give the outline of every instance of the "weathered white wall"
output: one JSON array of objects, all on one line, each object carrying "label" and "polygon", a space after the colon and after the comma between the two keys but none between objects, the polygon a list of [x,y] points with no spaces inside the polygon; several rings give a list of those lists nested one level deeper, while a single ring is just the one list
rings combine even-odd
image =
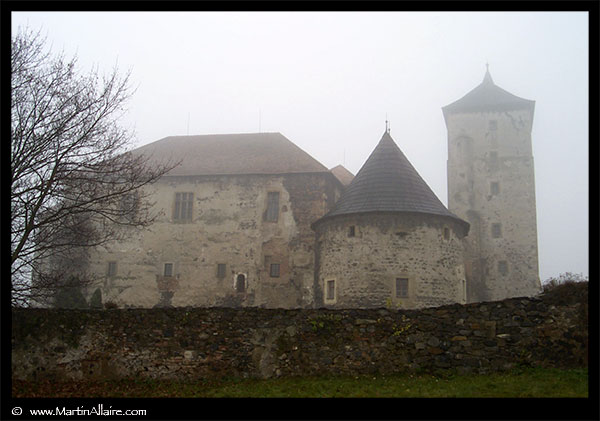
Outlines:
[{"label": "weathered white wall", "polygon": [[[466,302],[466,289],[463,260],[462,231],[458,224],[449,218],[423,214],[371,214],[339,216],[320,224],[317,228],[317,274],[319,285],[325,295],[327,280],[336,280],[336,297],[334,301],[323,300],[324,306],[337,307],[373,307],[416,308]],[[409,278],[409,298],[396,298],[396,278]],[[355,237],[348,237],[349,228],[355,225]],[[444,240],[444,228],[449,228],[450,238]]]},{"label": "weathered white wall", "polygon": [[[234,306],[307,307],[313,304],[314,264],[314,234],[310,228],[310,223],[322,216],[332,207],[341,186],[330,173],[314,174],[183,177],[166,177],[152,186],[155,211],[161,214],[157,221],[148,229],[132,232],[129,240],[97,249],[91,257],[91,271],[102,276],[102,280],[88,289],[88,296],[100,286],[104,302],[112,301],[120,307],[187,306]],[[176,192],[194,192],[193,219],[189,223],[174,222],[172,218]],[[267,207],[267,194],[272,191],[279,191],[279,214],[277,222],[265,222],[264,217]],[[235,291],[235,277],[240,273],[246,276],[247,289],[243,294]],[[174,264],[174,277],[165,279],[162,275],[165,262]],[[117,261],[117,277],[105,277],[110,260]],[[270,263],[280,263],[280,276],[271,278],[269,273]],[[222,280],[217,277],[217,263],[226,263],[226,275]]]},{"label": "weathered white wall", "polygon": [[[538,262],[535,190],[531,135],[533,111],[527,110],[504,112],[476,112],[447,114],[446,119],[448,131],[448,192],[449,210],[470,223],[471,229],[466,241],[466,266],[469,283],[469,301],[499,300],[510,297],[535,295],[540,292]],[[493,223],[501,223],[502,238],[493,238],[491,232]],[[498,261],[507,261],[509,273],[501,274],[498,269]],[[498,182],[500,191],[496,194],[491,193],[491,182]],[[492,130],[489,123],[496,120],[497,130]],[[497,163],[492,158],[492,151],[497,153]]]}]

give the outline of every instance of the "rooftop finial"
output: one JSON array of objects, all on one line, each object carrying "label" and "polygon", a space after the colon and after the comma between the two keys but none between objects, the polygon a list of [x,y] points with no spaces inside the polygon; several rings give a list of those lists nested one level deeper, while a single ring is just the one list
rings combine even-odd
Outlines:
[{"label": "rooftop finial", "polygon": [[387,120],[387,112],[386,114],[386,118],[385,122],[386,126],[386,133],[389,133],[390,131],[388,118]]},{"label": "rooftop finial", "polygon": [[486,61],[486,71],[483,82],[486,82],[494,84],[493,83],[493,79],[492,81],[491,75],[489,71],[489,64],[487,60]]}]

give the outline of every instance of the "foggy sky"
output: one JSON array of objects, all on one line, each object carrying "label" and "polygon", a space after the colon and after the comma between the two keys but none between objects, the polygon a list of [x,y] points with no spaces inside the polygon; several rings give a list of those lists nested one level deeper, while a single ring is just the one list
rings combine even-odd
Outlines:
[{"label": "foggy sky", "polygon": [[447,205],[447,134],[441,108],[466,94],[483,80],[487,61],[495,84],[515,95],[536,101],[532,136],[536,187],[540,276],[543,280],[567,271],[588,275],[588,18],[585,12],[480,13],[386,12],[149,12],[137,13],[13,12],[12,32],[20,26],[43,30],[55,53],[63,51],[67,57],[78,54],[80,70],[87,72],[95,65],[107,73],[116,65],[124,73],[131,69],[133,86],[137,88],[122,123],[136,132],[135,147],[172,135],[263,132],[280,132],[330,169],[341,163],[355,175],[383,135],[387,115],[394,140],[443,203]]}]

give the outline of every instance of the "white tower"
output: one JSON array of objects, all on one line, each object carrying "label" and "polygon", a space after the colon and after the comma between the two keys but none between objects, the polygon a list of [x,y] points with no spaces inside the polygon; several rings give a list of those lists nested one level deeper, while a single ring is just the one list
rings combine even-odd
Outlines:
[{"label": "white tower", "polygon": [[442,108],[448,132],[448,207],[450,211],[469,222],[471,229],[465,240],[465,264],[468,302],[499,300],[510,297],[536,295],[542,288],[539,280],[534,172],[531,137],[535,101],[527,100],[513,95],[494,84],[488,69],[481,84],[460,99]]}]

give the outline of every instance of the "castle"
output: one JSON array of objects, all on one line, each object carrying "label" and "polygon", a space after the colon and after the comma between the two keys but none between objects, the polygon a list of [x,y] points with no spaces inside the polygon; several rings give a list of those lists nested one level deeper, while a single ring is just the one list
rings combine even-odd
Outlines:
[{"label": "castle", "polygon": [[110,301],[121,307],[190,306],[249,306],[293,308],[335,307],[342,308],[380,307],[415,308],[534,295],[541,291],[538,273],[536,219],[531,131],[534,102],[514,96],[495,85],[488,70],[482,83],[462,98],[442,108],[448,131],[448,209],[444,206],[414,168],[387,131],[355,177],[341,166],[329,170],[278,132],[270,133],[167,137],[132,151],[158,159],[168,158],[182,162],[151,186],[155,211],[161,215],[149,229],[132,232],[128,240],[96,248],[91,253],[88,270],[102,280],[85,291],[88,297],[99,289],[104,302]]}]

